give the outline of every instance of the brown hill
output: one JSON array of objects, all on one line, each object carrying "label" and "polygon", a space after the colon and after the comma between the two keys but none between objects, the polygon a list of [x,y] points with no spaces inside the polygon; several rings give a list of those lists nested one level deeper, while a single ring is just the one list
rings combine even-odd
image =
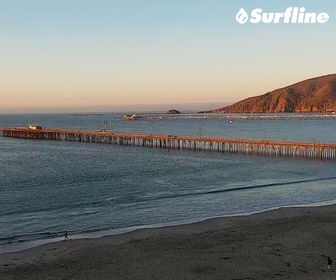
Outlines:
[{"label": "brown hill", "polygon": [[262,95],[248,98],[226,107],[210,111],[216,113],[266,113],[289,112],[317,112],[336,111],[336,74],[323,76],[303,81],[296,84],[272,91]]}]

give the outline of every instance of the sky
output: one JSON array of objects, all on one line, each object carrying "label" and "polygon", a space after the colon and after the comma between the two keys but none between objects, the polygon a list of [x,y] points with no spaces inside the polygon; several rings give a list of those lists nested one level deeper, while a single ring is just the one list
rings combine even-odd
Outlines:
[{"label": "sky", "polygon": [[[208,109],[220,107],[250,96],[257,95],[313,77],[336,73],[336,35],[336,0],[304,0],[300,1],[276,0],[164,0],[0,0],[0,113],[43,112],[118,111],[168,109],[173,105],[178,109]],[[287,7],[305,7],[307,12],[327,12],[331,18],[326,24],[238,24],[235,18],[238,11],[243,7],[247,12],[260,7],[266,12],[284,12]]]}]

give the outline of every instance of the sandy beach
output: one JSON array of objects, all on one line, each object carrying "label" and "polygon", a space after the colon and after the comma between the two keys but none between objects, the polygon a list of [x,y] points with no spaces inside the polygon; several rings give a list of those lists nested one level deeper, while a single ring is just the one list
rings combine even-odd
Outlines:
[{"label": "sandy beach", "polygon": [[152,229],[144,229],[125,234],[94,239],[73,240],[53,243],[20,252],[0,255],[0,280],[76,279],[102,280],[107,279],[233,279],[336,279],[335,262],[329,269],[327,265],[328,257],[333,260],[336,256],[336,205],[319,207],[303,208],[299,207],[278,209],[242,217],[214,218],[203,222],[186,225]]}]

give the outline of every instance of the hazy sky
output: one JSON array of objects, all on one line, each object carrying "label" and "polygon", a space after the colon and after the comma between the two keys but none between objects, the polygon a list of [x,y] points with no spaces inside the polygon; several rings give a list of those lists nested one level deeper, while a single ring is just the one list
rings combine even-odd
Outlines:
[{"label": "hazy sky", "polygon": [[[336,0],[306,0],[302,1],[272,0],[255,1],[223,0],[46,0],[0,0],[0,113],[26,111],[78,111],[113,110],[145,107],[136,104],[171,104],[187,107],[187,103],[210,103],[223,104],[272,90],[308,78],[336,72],[336,35]],[[242,7],[249,11],[257,7],[270,12],[283,12],[289,7],[305,7],[308,12],[328,12],[331,18],[327,24],[251,24],[239,25],[235,19],[236,14]]]}]

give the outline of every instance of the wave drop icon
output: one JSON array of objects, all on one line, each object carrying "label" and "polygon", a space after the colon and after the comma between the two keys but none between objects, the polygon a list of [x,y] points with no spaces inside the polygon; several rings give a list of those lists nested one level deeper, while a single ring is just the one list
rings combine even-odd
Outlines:
[{"label": "wave drop icon", "polygon": [[246,23],[248,19],[248,15],[244,9],[242,7],[237,14],[236,17],[237,22],[241,24],[245,24]]}]

